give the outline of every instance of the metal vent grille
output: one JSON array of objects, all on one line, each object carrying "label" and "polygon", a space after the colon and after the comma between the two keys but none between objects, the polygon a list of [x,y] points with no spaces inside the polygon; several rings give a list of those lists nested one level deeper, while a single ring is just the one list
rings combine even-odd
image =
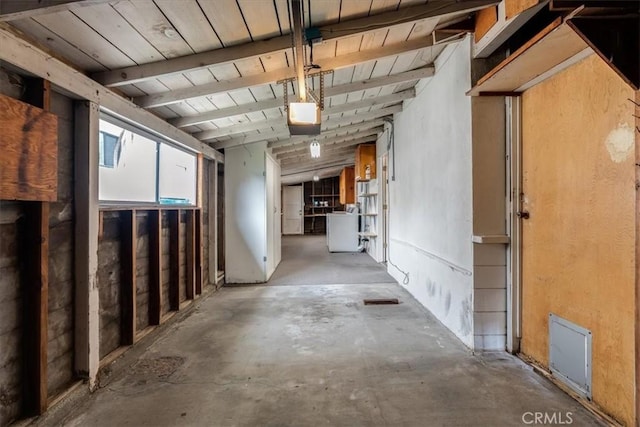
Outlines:
[{"label": "metal vent grille", "polygon": [[549,322],[549,354],[551,373],[584,397],[591,399],[592,335],[590,331],[569,321],[550,313]]}]

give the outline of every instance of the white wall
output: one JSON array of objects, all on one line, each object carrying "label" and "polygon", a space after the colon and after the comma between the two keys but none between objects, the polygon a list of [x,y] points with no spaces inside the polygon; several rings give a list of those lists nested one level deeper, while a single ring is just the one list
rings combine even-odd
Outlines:
[{"label": "white wall", "polygon": [[[464,94],[470,87],[470,52],[471,40],[468,38],[457,44],[448,46],[436,61],[436,73],[434,77],[418,84],[416,98],[405,103],[404,111],[395,115],[395,181],[390,180],[390,260],[409,273],[408,290],[467,345],[473,347],[474,342],[473,319],[473,283],[472,212],[471,99]],[[389,272],[402,284],[404,275],[389,263]],[[380,155],[386,148],[386,138],[380,138],[378,145]],[[390,154],[390,177],[393,172],[393,159]]]},{"label": "white wall", "polygon": [[267,243],[266,222],[265,152],[267,147],[266,141],[252,144],[225,149],[225,252],[226,256],[225,269],[225,280],[229,283],[259,283],[265,281],[265,260]]}]

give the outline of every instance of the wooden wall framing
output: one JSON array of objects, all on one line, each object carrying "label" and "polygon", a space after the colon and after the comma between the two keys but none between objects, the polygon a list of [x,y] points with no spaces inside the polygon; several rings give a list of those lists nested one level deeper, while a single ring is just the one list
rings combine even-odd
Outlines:
[{"label": "wooden wall framing", "polygon": [[[101,364],[108,363],[125,348],[134,344],[154,328],[164,323],[176,312],[185,307],[203,292],[203,237],[202,210],[198,207],[184,207],[122,208],[118,207],[105,209],[118,212],[120,217],[121,237],[120,257],[122,266],[120,285],[120,340],[121,350],[113,352],[104,358]],[[146,213],[148,220],[149,254],[149,298],[148,313],[149,327],[140,331],[136,328],[137,314],[137,301],[136,282],[138,233],[136,215]],[[169,235],[169,292],[168,301],[163,301],[162,290],[162,279],[164,267],[162,249],[162,218],[166,218]],[[186,272],[185,282],[181,284],[180,267],[185,256]],[[186,242],[184,254],[180,250],[183,237],[181,231],[186,232]],[[179,302],[183,285],[188,301]],[[162,316],[164,304],[169,304],[169,314]],[[180,228],[184,217],[184,229]]]},{"label": "wooden wall framing", "polygon": [[[24,413],[28,415],[38,415],[46,411],[48,404],[47,379],[48,313],[48,267],[49,245],[49,204],[45,201],[32,201],[25,204],[26,232],[25,259],[23,288],[24,292],[24,325],[23,329],[24,355],[24,367],[23,371],[24,387]],[[50,82],[40,79],[27,79],[27,90],[25,94],[26,101],[35,106],[40,107],[45,111],[50,111]],[[55,136],[57,141],[57,126]]]}]

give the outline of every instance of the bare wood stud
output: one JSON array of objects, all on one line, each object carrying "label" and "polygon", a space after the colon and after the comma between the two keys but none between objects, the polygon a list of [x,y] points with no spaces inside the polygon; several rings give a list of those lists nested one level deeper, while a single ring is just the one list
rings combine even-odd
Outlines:
[{"label": "bare wood stud", "polygon": [[[48,308],[48,266],[49,232],[49,204],[45,202],[25,202],[26,235],[24,288],[25,292],[25,323],[23,328],[25,353],[24,384],[25,399],[24,403],[25,413],[32,415],[39,415],[46,411],[48,404],[47,380]],[[49,111],[50,107],[50,82],[42,79],[28,79],[25,100],[31,104]]]},{"label": "bare wood stud", "polygon": [[187,299],[194,299],[195,295],[195,225],[194,210],[190,209],[186,211],[186,243],[185,247],[186,265],[186,295]]},{"label": "bare wood stud", "polygon": [[161,243],[162,227],[162,214],[160,210],[153,210],[148,213],[149,223],[149,257],[150,262],[149,281],[149,325],[159,325],[161,321],[162,303],[162,247]]},{"label": "bare wood stud", "polygon": [[180,233],[179,229],[180,219],[180,210],[169,210],[167,214],[169,226],[169,237],[170,241],[169,256],[170,271],[169,294],[169,298],[170,310],[175,311],[179,310],[180,296],[180,243]]},{"label": "bare wood stud", "polygon": [[202,209],[197,209],[195,212],[195,291],[196,295],[202,294],[203,280],[203,220]]},{"label": "bare wood stud", "polygon": [[121,292],[121,345],[131,345],[135,342],[136,330],[136,253],[137,234],[136,210],[127,210],[121,212],[122,240],[121,261],[122,269]]}]

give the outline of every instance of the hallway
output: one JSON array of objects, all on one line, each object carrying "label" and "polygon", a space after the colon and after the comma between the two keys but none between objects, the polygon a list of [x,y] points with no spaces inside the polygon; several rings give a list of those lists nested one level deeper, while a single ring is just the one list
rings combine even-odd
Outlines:
[{"label": "hallway", "polygon": [[[243,426],[449,426],[522,425],[540,411],[580,426],[599,425],[586,410],[519,360],[504,353],[473,355],[399,285],[387,282],[336,284],[335,271],[319,270],[314,259],[297,256],[311,251],[324,252],[319,237],[286,237],[283,260],[270,286],[243,286],[222,288],[215,296],[203,299],[189,316],[160,331],[157,340],[144,349],[135,349],[116,362],[113,375],[103,377],[102,388],[84,401],[63,419],[66,426],[162,426],[185,425]],[[327,254],[320,264],[341,264],[346,271],[351,260],[376,272],[376,280],[385,279],[385,271],[364,254]],[[363,305],[364,298],[399,298],[400,305]],[[53,412],[41,420],[42,425],[60,424]],[[347,280],[356,279],[356,274],[339,274]],[[291,282],[293,278],[300,279],[300,286]],[[364,280],[375,277],[363,273]]]}]

